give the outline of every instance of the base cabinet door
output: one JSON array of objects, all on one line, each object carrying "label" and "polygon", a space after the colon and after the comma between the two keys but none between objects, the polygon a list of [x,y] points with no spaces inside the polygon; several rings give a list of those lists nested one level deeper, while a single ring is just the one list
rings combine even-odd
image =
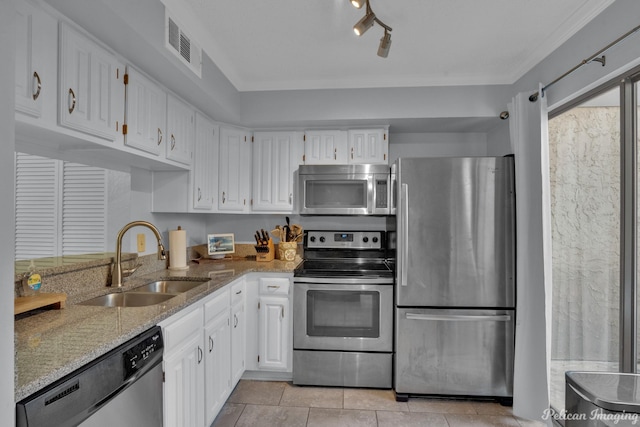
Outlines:
[{"label": "base cabinet door", "polygon": [[201,345],[201,334],[195,334],[187,342],[180,351],[172,352],[164,361],[165,380],[164,391],[164,427],[187,427],[204,425],[204,402],[202,398],[204,390],[204,365],[203,360],[204,354]]},{"label": "base cabinet door", "polygon": [[229,291],[226,290],[205,305],[205,325],[204,329],[205,359],[205,398],[204,402],[205,408],[205,426],[210,426],[231,392],[231,359],[230,344],[231,340],[230,333]]},{"label": "base cabinet door", "polygon": [[261,296],[259,300],[259,347],[258,368],[266,370],[287,370],[288,364],[289,318],[290,314],[288,297],[265,296]]},{"label": "base cabinet door", "polygon": [[245,370],[246,317],[245,308],[245,282],[243,280],[231,286],[231,299],[232,303],[231,312],[231,369],[232,389],[237,384]]}]

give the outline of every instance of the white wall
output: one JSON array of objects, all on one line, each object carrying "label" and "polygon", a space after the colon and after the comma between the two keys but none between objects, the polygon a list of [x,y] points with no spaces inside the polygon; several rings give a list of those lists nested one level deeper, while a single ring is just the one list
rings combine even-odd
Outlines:
[{"label": "white wall", "polygon": [[400,157],[446,157],[461,156],[483,156],[487,155],[487,135],[484,133],[402,133],[398,134],[390,134],[389,154],[390,164]]},{"label": "white wall", "polygon": [[[640,16],[640,3],[636,0],[617,0],[544,60],[516,82],[512,90],[512,97],[518,92],[537,92],[538,83],[548,84],[567,71],[638,25],[638,16]],[[576,71],[553,86],[546,91],[547,103],[551,109],[602,82],[614,77],[632,66],[640,63],[640,33],[636,33],[628,39],[606,52],[606,67],[596,62],[583,66]]]},{"label": "white wall", "polygon": [[[180,226],[187,231],[187,246],[199,245],[205,243],[207,218],[206,214],[177,214],[151,213],[152,207],[152,172],[142,169],[132,168],[131,175],[131,214],[130,221],[139,220],[149,221],[157,227],[161,233],[166,249],[171,250],[168,243],[168,231],[176,229]],[[123,251],[137,252],[136,243],[136,235],[140,233],[145,234],[146,244],[146,254],[156,253],[156,242],[155,237],[149,229],[142,227],[137,227],[130,230],[125,238],[127,243],[123,245]]]},{"label": "white wall", "polygon": [[15,32],[13,17],[15,13],[13,1],[2,1],[0,17],[0,56],[2,60],[0,64],[0,100],[0,169],[0,201],[0,222],[2,226],[0,230],[0,282],[4,288],[3,296],[0,301],[0,359],[0,425],[7,426],[15,426],[14,383],[14,335],[13,302],[11,298],[6,296],[13,294],[13,287],[14,257],[13,253],[15,228],[14,223],[15,212],[14,191],[15,177],[14,166],[14,114]]}]

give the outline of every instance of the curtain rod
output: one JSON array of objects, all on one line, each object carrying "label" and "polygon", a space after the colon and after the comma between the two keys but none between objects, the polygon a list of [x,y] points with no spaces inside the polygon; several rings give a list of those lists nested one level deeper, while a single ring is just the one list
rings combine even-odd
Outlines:
[{"label": "curtain rod", "polygon": [[[603,54],[600,58],[601,53],[602,54],[612,47],[616,45],[639,30],[640,30],[640,25],[637,26],[589,57],[588,59],[583,60],[578,64],[545,86],[541,88],[542,97],[544,97],[545,90],[583,66],[594,61],[601,63],[604,67],[606,64],[606,58]],[[536,92],[529,97],[530,102],[536,102],[540,93],[541,92]]]}]

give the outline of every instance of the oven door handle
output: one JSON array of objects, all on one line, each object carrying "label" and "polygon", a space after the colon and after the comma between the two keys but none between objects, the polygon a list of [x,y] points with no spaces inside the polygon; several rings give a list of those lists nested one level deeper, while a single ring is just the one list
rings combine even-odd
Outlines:
[{"label": "oven door handle", "polygon": [[356,284],[389,285],[393,285],[393,278],[386,278],[374,276],[366,276],[368,277],[348,278],[343,277],[337,278],[309,277],[294,277],[294,284],[298,283],[313,284],[324,284],[345,285]]}]

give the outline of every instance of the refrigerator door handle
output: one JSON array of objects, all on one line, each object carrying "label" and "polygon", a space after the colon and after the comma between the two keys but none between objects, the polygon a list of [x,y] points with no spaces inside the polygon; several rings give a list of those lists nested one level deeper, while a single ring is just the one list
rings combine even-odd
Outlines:
[{"label": "refrigerator door handle", "polygon": [[444,315],[428,314],[406,313],[406,320],[419,320],[442,321],[492,321],[507,322],[512,320],[512,315]]},{"label": "refrigerator door handle", "polygon": [[409,215],[408,202],[408,184],[404,183],[401,186],[401,191],[398,209],[401,216],[400,224],[401,222],[400,251],[400,262],[399,266],[400,272],[400,286],[407,286],[408,256],[409,239],[408,230]]}]

